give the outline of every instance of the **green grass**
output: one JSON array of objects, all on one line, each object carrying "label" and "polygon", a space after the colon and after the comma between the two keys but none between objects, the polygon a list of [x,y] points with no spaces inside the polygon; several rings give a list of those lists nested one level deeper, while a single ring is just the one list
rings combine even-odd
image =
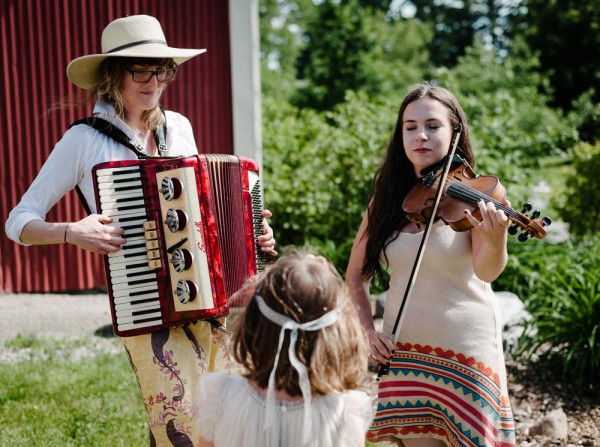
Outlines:
[{"label": "green grass", "polygon": [[[4,349],[29,353],[30,359],[7,363],[3,361],[0,352],[0,447],[135,447],[148,445],[146,413],[143,407],[135,376],[117,340],[102,341],[102,347],[112,347],[110,354],[96,346],[98,340],[60,340],[19,337],[4,344]],[[70,354],[80,348],[86,348],[100,352],[96,355],[74,360]],[[369,447],[375,444],[367,443]]]},{"label": "green grass", "polygon": [[7,348],[32,350],[34,358],[14,363],[0,363],[0,447],[132,447],[149,445],[144,410],[135,377],[123,352],[118,354],[99,351],[97,355],[74,359],[65,353],[93,342],[27,339],[19,338],[5,344]]}]

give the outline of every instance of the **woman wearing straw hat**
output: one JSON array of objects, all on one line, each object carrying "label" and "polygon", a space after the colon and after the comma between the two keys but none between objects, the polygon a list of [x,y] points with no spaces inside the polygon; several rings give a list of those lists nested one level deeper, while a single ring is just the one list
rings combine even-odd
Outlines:
[{"label": "woman wearing straw hat", "polygon": [[[74,84],[88,91],[95,101],[94,116],[108,121],[123,133],[144,156],[186,156],[198,153],[190,123],[184,116],[174,112],[161,110],[159,102],[166,85],[175,78],[179,65],[206,51],[202,49],[182,49],[169,47],[159,22],[151,16],[137,15],[114,20],[104,30],[102,37],[102,53],[78,57],[67,67],[67,75]],[[79,124],[71,127],[57,144],[19,204],[12,210],[6,223],[6,234],[15,242],[25,245],[68,243],[102,255],[117,252],[126,241],[123,237],[123,230],[111,224],[111,218],[96,213],[92,169],[98,163],[117,160],[137,159],[139,155],[114,139],[85,124]],[[191,446],[198,438],[196,418],[198,410],[192,403],[195,385],[203,372],[227,368],[226,348],[212,335],[209,323],[199,323],[121,339],[139,382],[148,416],[151,446]],[[45,222],[46,214],[66,193],[77,186],[91,210],[90,216],[75,222]],[[259,242],[263,251],[275,255],[273,232],[263,219],[264,233]],[[266,210],[262,217],[271,217]]]}]

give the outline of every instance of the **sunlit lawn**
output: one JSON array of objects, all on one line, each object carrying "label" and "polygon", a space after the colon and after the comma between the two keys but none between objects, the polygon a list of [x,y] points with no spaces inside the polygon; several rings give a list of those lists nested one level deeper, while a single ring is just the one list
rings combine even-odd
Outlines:
[{"label": "sunlit lawn", "polygon": [[[30,359],[7,362],[0,357],[0,447],[136,447],[149,445],[144,410],[135,377],[117,340],[102,340],[102,348],[94,347],[99,342],[92,340],[58,340],[18,338],[5,344],[4,349],[29,353]],[[96,351],[94,356],[74,355],[72,353]]]},{"label": "sunlit lawn", "polygon": [[[123,353],[100,352],[96,355],[72,359],[66,354],[67,350],[78,352],[84,343],[68,341],[19,339],[5,344],[13,348],[30,349],[43,357],[12,363],[0,362],[0,447],[133,447],[149,445],[144,410],[135,377]],[[62,351],[63,344],[67,343],[67,349]]]}]

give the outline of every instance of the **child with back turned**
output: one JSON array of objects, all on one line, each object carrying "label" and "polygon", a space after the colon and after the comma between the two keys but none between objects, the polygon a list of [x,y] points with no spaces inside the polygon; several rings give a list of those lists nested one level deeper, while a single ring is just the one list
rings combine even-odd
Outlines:
[{"label": "child with back turned", "polygon": [[243,367],[242,377],[218,373],[208,374],[204,379],[204,390],[198,394],[198,404],[213,411],[203,411],[200,416],[200,446],[290,447],[301,446],[364,446],[365,433],[372,419],[372,400],[361,388],[367,373],[368,341],[341,277],[325,259],[295,250],[280,259],[257,278],[254,286],[250,285],[239,293],[246,295],[247,307],[234,324],[231,344],[232,356]]}]

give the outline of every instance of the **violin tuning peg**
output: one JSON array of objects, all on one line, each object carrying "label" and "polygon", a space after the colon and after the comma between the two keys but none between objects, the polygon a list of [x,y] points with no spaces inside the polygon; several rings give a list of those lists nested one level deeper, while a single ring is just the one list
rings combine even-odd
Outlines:
[{"label": "violin tuning peg", "polygon": [[552,221],[549,217],[543,217],[542,220],[542,224],[543,222],[544,226],[548,226],[551,225]]},{"label": "violin tuning peg", "polygon": [[541,214],[539,210],[536,210],[532,213],[531,218],[533,219],[537,219],[540,215]]},{"label": "violin tuning peg", "polygon": [[530,211],[531,211],[532,207],[531,204],[527,203],[526,202],[523,206],[522,213],[525,214]]},{"label": "violin tuning peg", "polygon": [[516,234],[518,230],[518,227],[515,223],[508,228],[508,232],[510,235],[514,235]]},{"label": "violin tuning peg", "polygon": [[519,234],[518,239],[519,242],[526,242],[528,240],[529,234],[525,232]]}]

